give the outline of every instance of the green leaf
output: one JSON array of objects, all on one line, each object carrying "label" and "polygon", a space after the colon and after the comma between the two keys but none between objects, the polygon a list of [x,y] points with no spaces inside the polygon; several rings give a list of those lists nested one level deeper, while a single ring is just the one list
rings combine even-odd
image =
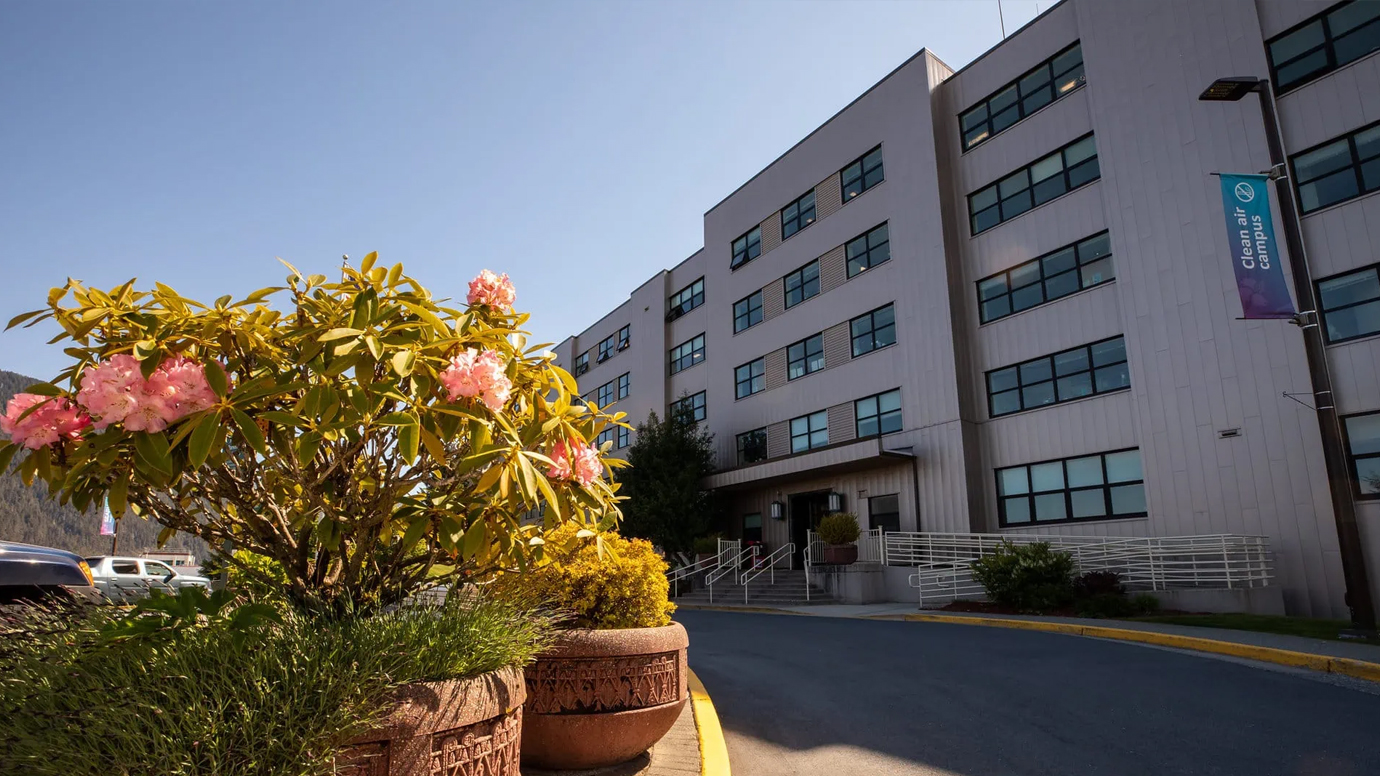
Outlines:
[{"label": "green leaf", "polygon": [[363,338],[367,348],[376,361],[381,360],[382,356],[382,346],[378,338],[372,335],[367,335]]},{"label": "green leaf", "polygon": [[481,519],[475,522],[465,533],[462,545],[461,553],[466,558],[472,558],[479,552],[488,539],[486,522]]},{"label": "green leaf", "polygon": [[23,313],[12,318],[6,326],[6,330],[13,328],[28,320],[45,312],[45,310],[36,310],[29,312]]},{"label": "green leaf", "polygon": [[231,413],[242,434],[250,446],[259,454],[267,457],[268,451],[264,437],[254,420],[242,411],[236,408],[232,408]]},{"label": "green leaf", "polygon": [[107,495],[107,502],[113,516],[118,518],[125,514],[127,507],[127,493],[129,481],[128,471],[119,475],[111,485]]},{"label": "green leaf", "polygon": [[419,426],[415,424],[404,425],[399,428],[399,449],[405,461],[410,465],[417,461],[419,450]]},{"label": "green leaf", "polygon": [[5,474],[13,458],[20,448],[18,446],[8,443],[0,442],[0,475]]},{"label": "green leaf", "polygon": [[417,417],[407,412],[391,412],[382,416],[375,421],[376,425],[391,426],[401,426],[416,425],[419,421]]},{"label": "green leaf", "polygon": [[157,547],[161,549],[176,533],[176,529],[170,527],[166,527],[160,531],[157,537]]},{"label": "green leaf", "polygon": [[61,389],[49,383],[36,383],[25,388],[23,392],[50,397],[57,397],[63,394]]},{"label": "green leaf", "polygon": [[259,417],[277,425],[298,428],[307,428],[309,424],[301,418],[286,412],[276,411],[267,411],[259,414]]},{"label": "green leaf", "polygon": [[431,456],[440,464],[446,463],[447,458],[447,452],[441,440],[423,425],[420,429],[422,441]]},{"label": "green leaf", "polygon": [[430,518],[426,516],[422,516],[415,519],[409,526],[402,539],[401,546],[401,551],[405,553],[409,551],[420,540],[431,523]]},{"label": "green leaf", "polygon": [[151,467],[167,474],[172,474],[173,468],[169,453],[168,441],[165,435],[160,432],[156,433],[143,432],[134,434],[135,448],[140,458]]},{"label": "green leaf", "polygon": [[188,446],[188,452],[189,462],[193,468],[198,468],[203,465],[209,454],[213,443],[218,437],[217,433],[221,420],[219,415],[213,413],[206,416],[198,423],[191,436]]},{"label": "green leaf", "polygon": [[389,271],[387,277],[387,285],[391,288],[396,286],[403,270],[403,265],[399,263],[392,266]]},{"label": "green leaf", "polygon": [[368,273],[377,260],[378,256],[377,250],[367,254],[362,260],[360,266],[360,273]]},{"label": "green leaf", "polygon": [[348,327],[342,327],[329,330],[317,339],[321,342],[332,341],[349,337],[355,337],[364,333],[362,330]]},{"label": "green leaf", "polygon": [[228,391],[228,382],[224,371],[218,361],[214,359],[207,359],[205,363],[205,374],[208,383],[217,396],[222,399],[226,398]]},{"label": "green leaf", "polygon": [[395,372],[401,377],[405,377],[412,373],[415,363],[416,353],[412,351],[400,351],[392,357],[391,362]]},{"label": "green leaf", "polygon": [[314,459],[319,449],[323,439],[320,433],[313,431],[304,434],[298,439],[297,446],[298,460],[301,465],[307,465]]},{"label": "green leaf", "polygon": [[403,304],[412,312],[423,320],[430,324],[441,337],[449,337],[452,333],[449,327],[445,324],[443,320],[430,310],[423,306],[403,300]]}]

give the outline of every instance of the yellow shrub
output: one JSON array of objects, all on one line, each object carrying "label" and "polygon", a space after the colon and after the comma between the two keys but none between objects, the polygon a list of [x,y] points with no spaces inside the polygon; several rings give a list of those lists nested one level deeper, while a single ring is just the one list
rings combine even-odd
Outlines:
[{"label": "yellow shrub", "polygon": [[573,627],[611,629],[664,626],[670,623],[675,607],[668,599],[667,565],[646,540],[624,538],[612,533],[602,534],[604,550],[602,558],[595,539],[575,539],[579,527],[572,522],[547,535],[548,562],[525,573],[504,575],[493,584],[498,595],[545,605],[574,614]]}]

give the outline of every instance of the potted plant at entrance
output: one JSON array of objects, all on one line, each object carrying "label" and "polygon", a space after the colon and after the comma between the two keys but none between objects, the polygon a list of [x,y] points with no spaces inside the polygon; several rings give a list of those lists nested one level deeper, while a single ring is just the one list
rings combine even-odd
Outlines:
[{"label": "potted plant at entrance", "polygon": [[860,535],[860,529],[856,516],[850,513],[839,512],[826,515],[820,522],[817,532],[820,541],[824,542],[822,563],[826,565],[848,565],[856,562],[858,555],[856,542]]},{"label": "potted plant at entrance", "polygon": [[[402,265],[379,266],[371,253],[356,267],[345,263],[336,282],[290,269],[285,285],[200,304],[159,283],[150,291],[134,290],[134,280],[104,292],[72,281],[50,293],[47,308],[16,317],[10,326],[51,320],[60,326],[70,364],[57,378],[13,397],[0,421],[0,473],[14,461],[25,484],[41,479],[57,497],[83,511],[104,502],[117,519],[152,519],[163,526],[160,542],[181,531],[222,550],[219,561],[278,591],[283,612],[316,623],[373,621],[428,588],[478,580],[502,570],[528,568],[576,536],[552,530],[573,519],[611,524],[619,515],[605,469],[618,466],[589,441],[622,417],[599,414],[572,400],[577,384],[542,346],[528,348],[511,282],[486,270],[470,284],[467,304],[452,306],[403,273]],[[506,668],[472,677],[462,659],[420,671],[432,681],[364,699],[392,705],[373,734],[354,735],[352,757],[374,753],[367,773],[403,773],[442,760],[447,771],[517,774],[520,708],[524,693],[518,649]],[[400,626],[380,650],[427,650]],[[348,740],[337,740],[309,755],[330,760]],[[269,726],[264,737],[291,740],[298,732]],[[283,578],[272,580],[252,557],[267,559]],[[521,519],[540,505],[546,520],[534,524]],[[231,712],[236,705],[207,697],[206,704]],[[214,730],[230,736],[236,723],[222,720]],[[460,629],[453,639],[482,637]]]},{"label": "potted plant at entrance", "polygon": [[557,633],[553,646],[526,669],[527,703],[524,712],[522,755],[524,764],[547,769],[588,769],[623,763],[650,749],[671,727],[687,702],[687,631],[670,619],[676,607],[668,599],[667,566],[647,541],[605,533],[599,536],[570,524],[554,532],[565,548],[549,555],[545,564],[525,574],[501,577],[495,584],[500,596],[544,604],[570,616],[569,627]]}]

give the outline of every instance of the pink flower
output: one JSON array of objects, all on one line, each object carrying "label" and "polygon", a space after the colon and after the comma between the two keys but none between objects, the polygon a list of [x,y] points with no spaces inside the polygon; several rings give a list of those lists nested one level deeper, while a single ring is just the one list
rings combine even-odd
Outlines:
[{"label": "pink flower", "polygon": [[511,308],[515,301],[515,290],[507,274],[497,275],[486,269],[470,282],[467,300],[469,305],[486,305],[501,308]]},{"label": "pink flower", "polygon": [[[18,393],[9,401],[4,415],[0,417],[0,430],[11,437],[13,442],[29,449],[37,449],[51,445],[62,439],[78,439],[85,428],[91,425],[91,418],[67,398],[50,398],[28,393]],[[20,417],[32,407],[37,407],[25,417]]]},{"label": "pink flower", "polygon": [[590,445],[576,443],[569,447],[562,439],[552,449],[550,457],[554,463],[548,468],[547,476],[554,479],[577,480],[582,485],[587,487],[602,475],[603,468],[598,449]]},{"label": "pink flower", "polygon": [[439,375],[439,379],[447,391],[450,402],[462,397],[468,398],[479,397],[492,412],[501,411],[510,397],[512,386],[511,381],[506,375],[502,356],[495,350],[486,350],[481,353],[471,348],[451,358],[451,365]]},{"label": "pink flower", "polygon": [[121,422],[128,431],[158,432],[190,414],[208,409],[216,403],[216,397],[205,377],[204,366],[180,356],[164,360],[148,379],[143,378],[138,360],[126,354],[119,354],[84,373],[77,401],[97,419],[96,430],[102,430],[112,424]]}]

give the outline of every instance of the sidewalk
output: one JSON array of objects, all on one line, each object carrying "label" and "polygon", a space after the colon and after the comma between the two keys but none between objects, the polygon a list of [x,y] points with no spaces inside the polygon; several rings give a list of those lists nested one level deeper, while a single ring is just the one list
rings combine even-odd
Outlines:
[{"label": "sidewalk", "polygon": [[[1120,629],[1196,639],[1204,639],[1251,647],[1256,647],[1380,664],[1380,646],[1361,642],[1333,641],[1297,636],[1215,628],[1122,620],[1028,615],[994,615],[922,609],[917,604],[881,603],[882,604],[800,606],[769,609],[758,607],[755,611],[771,611],[776,613],[831,617],[900,620],[907,619],[930,619],[953,622],[965,619],[973,620],[975,624],[993,624],[1003,620],[1104,629]],[[731,611],[734,607],[704,607],[686,606],[686,608],[720,608]]]}]

